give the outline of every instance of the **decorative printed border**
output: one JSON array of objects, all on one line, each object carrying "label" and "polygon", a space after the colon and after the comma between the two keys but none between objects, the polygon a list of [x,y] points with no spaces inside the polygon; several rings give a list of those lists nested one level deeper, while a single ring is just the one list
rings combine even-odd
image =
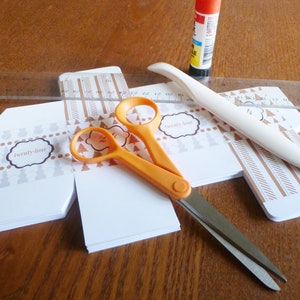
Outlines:
[{"label": "decorative printed border", "polygon": [[64,175],[72,172],[71,161],[71,154],[69,150],[69,136],[65,124],[52,123],[48,124],[37,125],[32,128],[21,128],[16,130],[4,129],[0,137],[0,188],[3,188],[18,184]]}]

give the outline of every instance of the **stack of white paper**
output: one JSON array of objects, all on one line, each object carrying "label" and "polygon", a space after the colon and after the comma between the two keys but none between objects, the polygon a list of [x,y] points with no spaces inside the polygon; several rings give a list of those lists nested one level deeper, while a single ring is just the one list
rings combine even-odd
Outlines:
[{"label": "stack of white paper", "polygon": [[0,136],[0,231],[52,220],[65,217],[75,197],[74,186],[74,178],[72,170],[71,157],[69,150],[69,141],[65,121],[62,102],[51,103],[6,109],[0,116],[0,125],[1,129]]}]

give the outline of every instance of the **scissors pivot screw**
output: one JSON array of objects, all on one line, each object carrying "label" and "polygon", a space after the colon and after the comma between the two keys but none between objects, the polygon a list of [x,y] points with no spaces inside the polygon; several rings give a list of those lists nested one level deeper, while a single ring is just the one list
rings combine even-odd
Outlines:
[{"label": "scissors pivot screw", "polygon": [[183,181],[176,181],[173,183],[173,187],[174,191],[178,192],[182,192],[184,193],[190,190],[190,185],[186,183],[186,182],[182,180]]}]

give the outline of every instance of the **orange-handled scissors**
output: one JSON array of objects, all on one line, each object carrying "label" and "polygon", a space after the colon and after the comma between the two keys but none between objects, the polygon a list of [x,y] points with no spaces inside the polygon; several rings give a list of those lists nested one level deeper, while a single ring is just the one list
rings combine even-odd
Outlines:
[{"label": "orange-handled scissors", "polygon": [[[141,139],[144,143],[154,164],[141,158],[121,147],[114,136],[108,131],[99,127],[91,127],[81,130],[75,134],[71,141],[70,149],[73,156],[77,159],[86,163],[97,163],[105,160],[114,159],[123,163],[129,167],[161,190],[174,199],[179,199],[180,204],[211,234],[258,278],[271,289],[278,290],[279,288],[277,284],[262,266],[266,267],[283,280],[286,280],[285,276],[274,266],[272,262],[231,223],[205,200],[201,196],[196,190],[192,189],[189,183],[185,180],[156,140],[154,134],[160,124],[161,118],[159,109],[155,103],[149,99],[140,97],[133,97],[121,101],[116,108],[115,114],[120,123],[126,126],[129,131]],[[81,154],[77,149],[78,140],[84,135],[92,132],[99,134],[99,139],[106,139],[108,146],[105,154],[94,157],[87,157]],[[128,115],[132,109],[139,106],[147,106],[153,109],[155,114],[151,121],[141,124],[135,124],[129,121]]]},{"label": "orange-handled scissors", "polygon": [[[146,144],[151,157],[156,164],[153,164],[128,151],[119,145],[117,141],[114,137],[108,130],[98,127],[89,127],[77,132],[71,141],[71,154],[77,159],[86,163],[97,163],[105,160],[114,159],[125,164],[141,176],[154,185],[173,198],[177,199],[186,198],[191,192],[191,186],[180,174],[180,173],[156,140],[154,134],[160,123],[161,118],[159,110],[156,104],[152,101],[146,98],[138,97],[134,97],[123,101],[117,106],[115,113],[117,119],[129,129],[129,131],[137,136]],[[108,145],[106,154],[95,157],[88,157],[84,156],[77,151],[76,145],[79,137],[88,132],[96,132],[100,134],[102,138],[106,138]],[[149,122],[144,124],[133,124],[127,120],[127,113],[133,108],[142,105],[149,106],[154,109],[155,115],[153,119]]]}]

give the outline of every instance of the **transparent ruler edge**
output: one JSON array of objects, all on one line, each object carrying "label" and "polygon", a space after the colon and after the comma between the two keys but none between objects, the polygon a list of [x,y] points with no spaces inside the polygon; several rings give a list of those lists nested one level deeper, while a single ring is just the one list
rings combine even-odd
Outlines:
[{"label": "transparent ruler edge", "polygon": [[[84,72],[73,72],[63,74],[48,72],[35,73],[35,72],[20,73],[8,72],[0,73],[0,100],[27,101],[33,101],[40,102],[69,100],[82,101],[119,101],[122,95],[112,94],[110,98],[90,97],[61,97],[59,90],[59,75],[69,74],[70,78],[78,76],[83,79],[92,76],[105,77],[112,73]],[[274,86],[289,88],[295,88],[300,87],[300,81],[269,80],[253,79],[214,77],[209,77],[200,81],[200,82],[209,87],[215,84],[222,87],[223,92],[239,89],[246,89],[258,86]],[[115,75],[124,76],[125,80],[130,79],[135,83],[136,87],[129,87],[130,91],[138,88],[137,84],[148,82],[142,86],[143,90],[152,85],[151,81],[154,77],[157,82],[157,76],[151,74],[131,74],[115,73]],[[193,101],[185,96],[174,94],[162,94],[157,97],[151,97],[151,91],[148,96],[158,103],[176,103],[182,101]],[[237,106],[254,107],[260,107],[284,109],[300,109],[300,105],[276,105],[240,104]],[[6,81],[13,82],[13,87],[4,90]],[[51,95],[47,89],[53,88],[53,84],[57,86],[55,92],[51,91]],[[46,93],[41,85],[47,86]],[[162,83],[166,80],[161,76]],[[20,82],[23,86],[19,87]],[[74,91],[75,93],[80,91]],[[138,96],[134,94],[133,96]]]}]

